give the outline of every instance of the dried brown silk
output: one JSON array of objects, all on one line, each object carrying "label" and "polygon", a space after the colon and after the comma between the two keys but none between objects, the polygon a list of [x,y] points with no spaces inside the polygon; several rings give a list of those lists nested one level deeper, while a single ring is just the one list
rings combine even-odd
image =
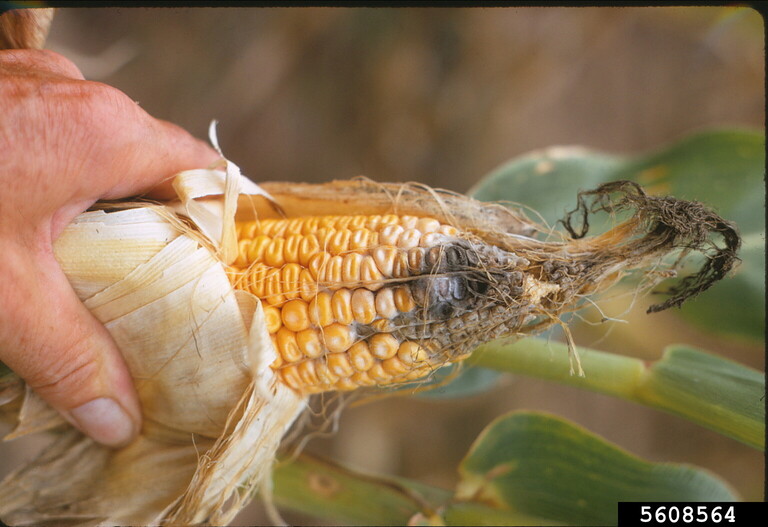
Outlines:
[{"label": "dried brown silk", "polygon": [[[15,525],[49,522],[124,524],[172,524],[227,523],[252,496],[268,474],[282,436],[305,406],[307,394],[293,392],[269,369],[276,352],[267,333],[259,299],[230,285],[224,269],[234,257],[200,234],[217,230],[195,221],[167,221],[180,210],[170,205],[160,215],[155,208],[130,208],[116,213],[90,212],[79,217],[65,236],[99,226],[100,237],[113,226],[103,222],[122,213],[120,246],[101,240],[91,258],[112,258],[97,275],[81,270],[83,255],[61,241],[57,255],[84,302],[115,336],[134,374],[145,413],[146,427],[137,443],[116,452],[94,444],[54,417],[28,390],[14,436],[55,428],[61,432],[52,447],[0,483],[0,519]],[[735,227],[699,203],[649,196],[636,184],[624,181],[609,183],[578,195],[578,207],[562,221],[569,236],[552,242],[536,238],[551,235],[516,210],[413,184],[381,184],[359,179],[315,185],[270,182],[238,198],[237,220],[334,214],[398,214],[433,218],[457,228],[460,234],[423,259],[424,269],[408,283],[421,302],[423,318],[397,330],[415,338],[428,334],[435,365],[462,359],[479,343],[498,337],[531,335],[560,322],[560,315],[578,308],[583,298],[605,289],[628,270],[641,269],[657,277],[666,277],[663,258],[678,250],[702,252],[707,258],[700,271],[669,289],[670,299],[649,308],[650,313],[678,305],[707,288],[732,270],[741,241]],[[632,216],[601,235],[586,237],[591,213],[633,210]],[[153,225],[151,245],[142,238],[131,251],[127,233],[138,232]],[[214,220],[224,209],[196,203],[198,217]],[[170,308],[184,306],[176,327],[168,327]],[[147,341],[137,352],[124,350],[137,338]],[[459,290],[463,293],[448,304],[441,294]],[[202,270],[183,278],[193,260]],[[0,390],[0,399],[14,404],[8,391]],[[723,237],[724,246],[717,246],[711,239],[713,234]],[[167,276],[179,277],[176,284],[165,284]],[[183,232],[198,225],[200,232]],[[141,302],[136,310],[129,299]]]}]

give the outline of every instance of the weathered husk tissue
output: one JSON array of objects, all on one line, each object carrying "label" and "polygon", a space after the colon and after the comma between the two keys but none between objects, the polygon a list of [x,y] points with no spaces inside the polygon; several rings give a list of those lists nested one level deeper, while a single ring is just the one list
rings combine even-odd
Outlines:
[{"label": "weathered husk tissue", "polygon": [[[670,297],[651,310],[675,306],[724,276],[734,264],[740,240],[733,226],[697,203],[647,196],[637,184],[619,181],[579,195],[577,209],[563,221],[567,234],[555,238],[516,210],[417,185],[379,184],[363,179],[316,185],[277,183],[258,186],[241,176],[233,163],[224,161],[218,168],[180,173],[173,182],[180,199],[169,203],[103,203],[76,218],[56,243],[56,256],[83,302],[110,331],[124,354],[135,379],[144,414],[144,428],[138,441],[117,451],[97,445],[74,430],[20,383],[0,391],[0,402],[12,409],[18,404],[17,426],[7,439],[45,431],[56,431],[56,440],[41,455],[6,478],[0,485],[0,518],[8,524],[226,524],[269,478],[276,451],[285,433],[305,407],[308,396],[283,385],[271,367],[276,357],[259,298],[233,287],[225,269],[236,257],[235,219],[334,214],[404,214],[435,218],[460,230],[460,245],[480,259],[466,262],[470,279],[483,284],[482,292],[466,310],[485,310],[497,323],[470,328],[447,325],[440,355],[446,363],[464,358],[476,343],[500,336],[532,334],[560,321],[559,315],[577,308],[584,297],[602,290],[630,269],[648,269],[646,285],[668,278],[677,262],[664,257],[682,250],[702,252],[706,256],[703,268],[668,291]],[[631,213],[629,217],[602,235],[585,238],[590,214],[599,211]],[[720,235],[721,246],[711,239]]]}]

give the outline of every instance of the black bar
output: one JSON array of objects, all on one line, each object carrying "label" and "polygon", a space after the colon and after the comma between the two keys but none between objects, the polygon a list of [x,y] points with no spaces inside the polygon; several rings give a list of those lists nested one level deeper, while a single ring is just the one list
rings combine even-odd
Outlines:
[{"label": "black bar", "polygon": [[700,525],[729,527],[734,526],[752,526],[763,523],[768,516],[765,502],[618,502],[618,523],[619,527],[640,526],[696,526]]}]

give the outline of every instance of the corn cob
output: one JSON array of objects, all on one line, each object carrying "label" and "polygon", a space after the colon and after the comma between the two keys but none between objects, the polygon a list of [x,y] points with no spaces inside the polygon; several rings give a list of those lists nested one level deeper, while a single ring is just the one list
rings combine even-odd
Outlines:
[{"label": "corn cob", "polygon": [[[673,202],[647,196],[634,184],[622,183],[605,187],[598,198],[613,190],[625,192],[626,205],[636,205],[638,216],[591,240],[579,240],[577,233],[569,243],[544,243],[525,236],[509,236],[497,244],[487,242],[488,236],[480,236],[432,218],[409,215],[329,215],[237,222],[238,256],[227,272],[234,287],[250,292],[263,302],[268,330],[279,356],[271,365],[283,382],[300,393],[352,390],[362,386],[382,386],[421,378],[448,362],[462,360],[481,342],[507,335],[534,333],[557,321],[559,313],[575,308],[579,298],[595,292],[618,277],[622,269],[639,265],[677,243],[671,233],[681,238],[692,236],[676,215],[698,210],[685,202],[674,202],[678,212],[661,221],[657,216]],[[730,226],[723,222],[712,229],[723,234],[734,252],[737,246]],[[639,238],[632,238],[652,217],[661,226]],[[661,307],[678,304],[689,294],[684,293]]]}]

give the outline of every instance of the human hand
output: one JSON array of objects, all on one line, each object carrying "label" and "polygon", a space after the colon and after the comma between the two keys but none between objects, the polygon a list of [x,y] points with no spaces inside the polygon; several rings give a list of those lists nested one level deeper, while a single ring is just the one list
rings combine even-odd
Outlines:
[{"label": "human hand", "polygon": [[140,407],[131,378],[120,353],[110,335],[78,299],[53,255],[53,242],[72,219],[99,199],[115,199],[148,193],[153,198],[171,197],[169,178],[179,171],[207,166],[220,157],[211,148],[174,125],[152,118],[125,94],[104,84],[84,80],[79,70],[65,58],[50,51],[8,50],[0,53],[0,360],[14,370],[28,385],[75,426],[101,444],[120,447],[134,439],[141,426]]}]

